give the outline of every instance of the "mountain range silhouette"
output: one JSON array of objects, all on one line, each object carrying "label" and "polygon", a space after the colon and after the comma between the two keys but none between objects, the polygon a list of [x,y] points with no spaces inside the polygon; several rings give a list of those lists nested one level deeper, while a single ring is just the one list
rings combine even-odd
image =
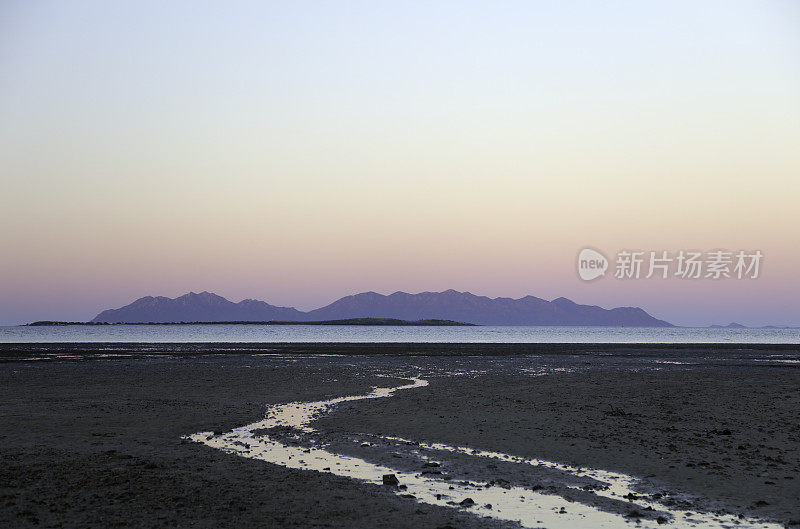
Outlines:
[{"label": "mountain range silhouette", "polygon": [[394,318],[404,320],[441,319],[483,325],[617,326],[669,327],[673,324],[653,317],[639,307],[622,307],[605,309],[598,306],[582,305],[562,297],[549,301],[531,295],[516,299],[499,297],[491,298],[453,290],[441,292],[425,292],[414,294],[398,292],[389,295],[367,292],[344,297],[326,306],[305,312],[289,307],[275,306],[263,301],[248,299],[235,303],[211,292],[191,293],[175,298],[146,296],[120,308],[101,311],[91,322],[96,323],[148,323],[217,322],[318,321],[357,318]]}]

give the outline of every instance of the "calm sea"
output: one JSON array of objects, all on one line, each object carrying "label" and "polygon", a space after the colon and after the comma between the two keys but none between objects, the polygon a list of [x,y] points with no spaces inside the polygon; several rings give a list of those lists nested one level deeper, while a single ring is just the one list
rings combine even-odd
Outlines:
[{"label": "calm sea", "polygon": [[474,327],[314,326],[295,325],[287,326],[243,325],[116,325],[112,326],[64,326],[42,327],[10,326],[0,327],[0,343],[31,342],[378,342],[527,343],[779,343],[800,344],[800,329],[659,328],[482,326]]}]

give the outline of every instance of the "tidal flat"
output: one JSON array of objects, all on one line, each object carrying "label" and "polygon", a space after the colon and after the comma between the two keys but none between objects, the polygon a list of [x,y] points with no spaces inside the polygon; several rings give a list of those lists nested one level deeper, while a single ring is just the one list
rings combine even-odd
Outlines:
[{"label": "tidal flat", "polygon": [[[526,526],[556,527],[571,516],[598,509],[612,526],[685,525],[675,514],[731,520],[738,526],[800,524],[800,351],[791,346],[548,346],[413,344],[232,345],[228,344],[20,345],[0,345],[0,526],[17,527],[519,527],[501,501],[488,508],[480,498],[522,491],[526,502],[520,512],[540,510],[543,520],[527,519]],[[405,385],[409,388],[376,398],[343,400],[313,415],[308,432],[272,424],[265,431],[254,430],[253,452],[260,437],[307,454],[308,461],[287,465],[225,449],[225,437],[289,403],[323,402]],[[319,449],[397,473],[398,485],[383,485],[382,477],[358,479],[313,466],[310,454]],[[416,478],[446,487],[437,500],[424,501],[425,490],[413,484]],[[615,495],[607,475],[631,477],[629,495]]]}]

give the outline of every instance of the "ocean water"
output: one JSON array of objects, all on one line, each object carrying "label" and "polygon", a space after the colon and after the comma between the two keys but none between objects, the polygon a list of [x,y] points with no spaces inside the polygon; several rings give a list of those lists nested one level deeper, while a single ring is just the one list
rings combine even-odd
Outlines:
[{"label": "ocean water", "polygon": [[800,329],[775,329],[691,328],[687,327],[659,328],[509,326],[446,327],[378,326],[258,325],[217,325],[124,325],[102,326],[56,326],[46,327],[10,326],[0,327],[0,343],[105,342],[383,342],[474,343],[755,343],[800,344]]}]

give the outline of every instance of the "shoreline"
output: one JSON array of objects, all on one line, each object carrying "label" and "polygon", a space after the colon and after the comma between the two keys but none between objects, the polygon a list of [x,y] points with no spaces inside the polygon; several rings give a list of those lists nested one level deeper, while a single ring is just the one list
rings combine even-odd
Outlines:
[{"label": "shoreline", "polygon": [[432,326],[451,327],[473,327],[481,325],[450,320],[438,319],[405,320],[393,318],[382,318],[366,317],[364,318],[353,318],[311,321],[287,320],[250,321],[243,320],[221,321],[154,322],[86,322],[48,321],[39,321],[18,325],[22,327],[52,327],[75,326],[175,326],[226,325],[286,326],[400,326],[404,327],[411,326],[428,327]]},{"label": "shoreline", "polygon": [[154,355],[245,354],[255,351],[279,354],[309,354],[375,355],[416,354],[431,356],[501,356],[510,355],[514,356],[540,354],[553,355],[585,355],[598,354],[663,355],[670,356],[694,353],[703,355],[734,356],[753,353],[800,352],[800,344],[746,343],[543,343],[408,342],[9,342],[0,344],[0,359],[31,353],[70,353],[91,355],[117,352]]}]

